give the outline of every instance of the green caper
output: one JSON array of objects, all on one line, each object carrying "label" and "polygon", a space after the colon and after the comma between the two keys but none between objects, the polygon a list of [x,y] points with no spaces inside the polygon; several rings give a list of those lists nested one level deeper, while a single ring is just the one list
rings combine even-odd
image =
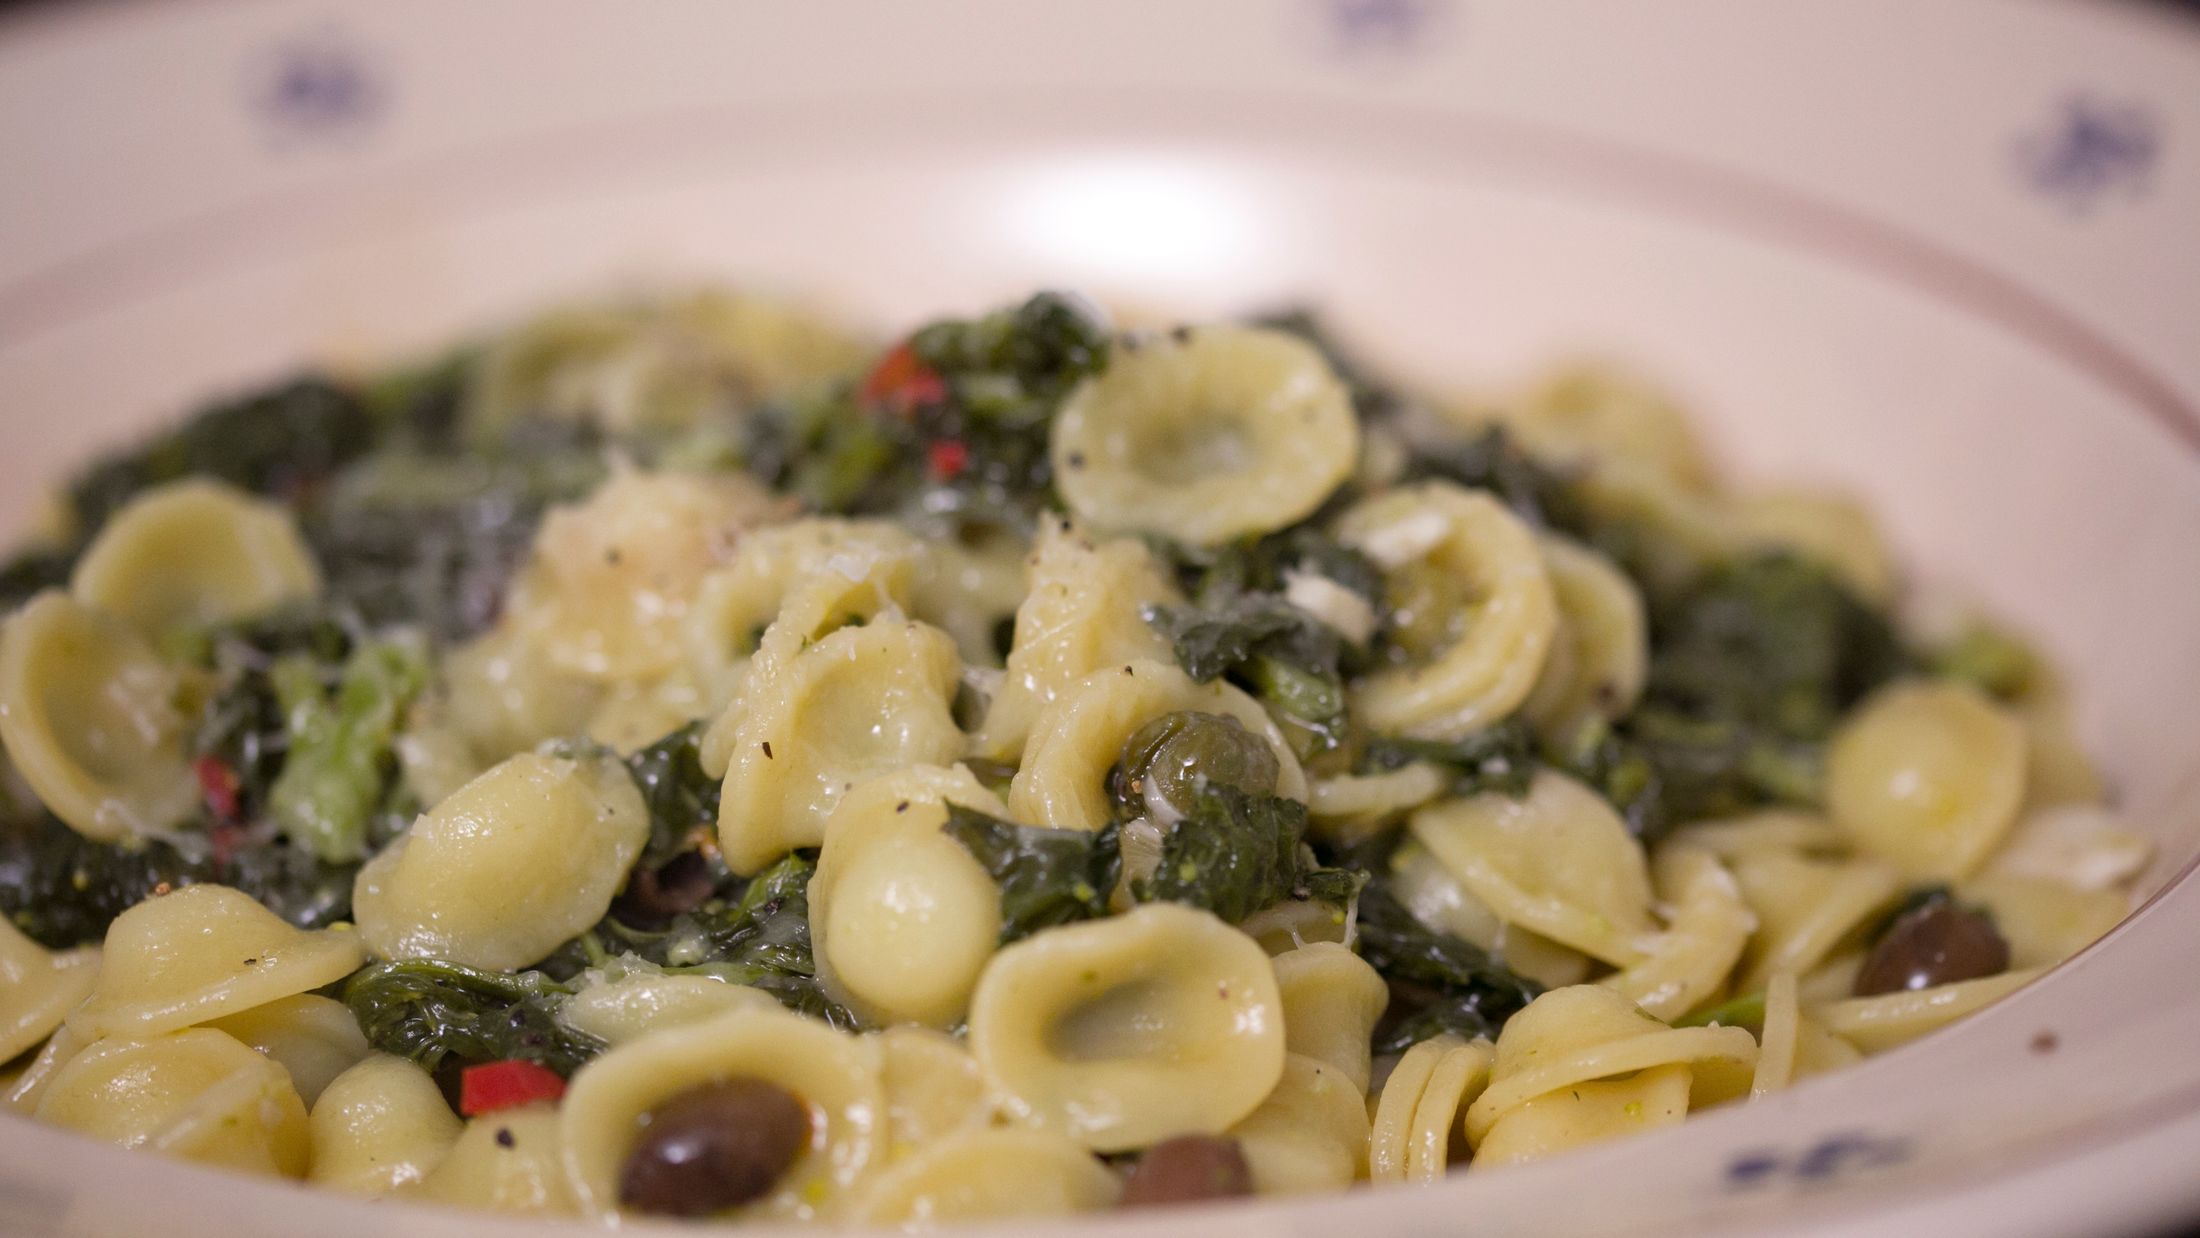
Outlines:
[{"label": "green caper", "polygon": [[1110,793],[1128,816],[1155,816],[1164,808],[1176,815],[1188,814],[1205,784],[1223,784],[1253,795],[1273,795],[1281,772],[1280,761],[1268,741],[1228,715],[1183,711],[1163,715],[1144,724],[1126,742],[1110,780]]}]

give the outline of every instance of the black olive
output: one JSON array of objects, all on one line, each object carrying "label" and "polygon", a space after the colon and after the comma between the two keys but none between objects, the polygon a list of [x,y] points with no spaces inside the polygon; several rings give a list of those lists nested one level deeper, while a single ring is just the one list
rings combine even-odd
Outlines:
[{"label": "black olive", "polygon": [[1185,1135],[1164,1140],[1145,1151],[1129,1174],[1120,1202],[1123,1207],[1159,1206],[1246,1196],[1252,1194],[1251,1172],[1238,1141],[1227,1136]]},{"label": "black olive", "polygon": [[1273,795],[1281,772],[1281,763],[1267,741],[1234,718],[1224,715],[1184,711],[1164,715],[1141,726],[1125,743],[1110,781],[1110,794],[1133,815],[1150,815],[1156,798],[1181,813],[1188,813],[1204,783],[1226,784],[1252,795]]},{"label": "black olive", "polygon": [[629,1152],[620,1176],[621,1205],[639,1212],[676,1216],[703,1216],[756,1200],[768,1192],[811,1141],[812,1115],[802,1100],[777,1085],[750,1077],[704,1084],[673,1096],[646,1114],[642,1131]]},{"label": "black olive", "polygon": [[1858,973],[1853,990],[1858,997],[1918,989],[1994,975],[2009,968],[2009,946],[1986,915],[1940,898],[1899,916],[1881,936]]}]

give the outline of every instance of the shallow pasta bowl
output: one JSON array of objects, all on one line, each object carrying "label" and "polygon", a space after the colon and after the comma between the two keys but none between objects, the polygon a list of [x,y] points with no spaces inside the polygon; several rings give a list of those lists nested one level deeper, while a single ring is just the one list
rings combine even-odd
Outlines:
[{"label": "shallow pasta bowl", "polygon": [[[1508,6],[1399,0],[1123,4],[1066,11],[976,1],[842,16],[793,9],[358,2],[295,9],[230,3],[31,11],[0,22],[0,495],[20,524],[47,480],[97,447],[208,395],[301,363],[407,354],[566,293],[628,283],[725,279],[791,288],[885,323],[1004,298],[1043,283],[1189,315],[1314,298],[1379,356],[1432,381],[1500,380],[1556,353],[1595,347],[1666,376],[1709,424],[1736,474],[1805,477],[1851,488],[1881,512],[1918,578],[1985,603],[2036,635],[2078,686],[2084,734],[2115,777],[2121,808],[2159,843],[2145,908],[2105,941],[1983,1015],[1859,1068],[1661,1135],[1439,1187],[1210,1210],[1195,1222],[1212,1233],[1481,1232],[2128,1232],[2200,1211],[2188,1169],[2200,1149],[2200,978],[2185,960],[2200,931],[2200,747],[2192,689],[2200,683],[2200,348],[2199,37],[2163,18],[2091,8],[1862,3],[1810,12],[1691,0],[1644,13],[1571,2]],[[342,1200],[106,1150],[11,1119],[0,1121],[0,1229],[20,1234],[535,1234],[546,1227]],[[1053,1227],[1049,1233],[1161,1232],[1185,1223],[1168,1215]]]}]

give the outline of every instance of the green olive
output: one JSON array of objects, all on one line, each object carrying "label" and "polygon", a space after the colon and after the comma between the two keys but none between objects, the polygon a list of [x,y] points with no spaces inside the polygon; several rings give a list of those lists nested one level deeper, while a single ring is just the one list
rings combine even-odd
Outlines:
[{"label": "green olive", "polygon": [[1282,771],[1278,756],[1266,740],[1233,717],[1184,710],[1155,718],[1138,729],[1126,742],[1110,780],[1110,793],[1129,816],[1184,815],[1192,809],[1201,790],[1208,784],[1227,785],[1252,795],[1273,795]]}]

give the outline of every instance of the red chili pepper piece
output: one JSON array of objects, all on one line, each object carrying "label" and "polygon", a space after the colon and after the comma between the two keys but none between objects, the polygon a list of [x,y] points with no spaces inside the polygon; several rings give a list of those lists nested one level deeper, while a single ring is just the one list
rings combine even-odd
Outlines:
[{"label": "red chili pepper piece", "polygon": [[908,342],[904,342],[885,354],[864,380],[859,389],[859,399],[865,406],[890,412],[898,416],[907,416],[917,407],[943,402],[947,397],[947,387],[942,377],[919,360]]},{"label": "red chili pepper piece", "polygon": [[240,784],[237,774],[218,757],[210,754],[198,757],[193,764],[193,770],[202,794],[202,798],[210,813],[219,820],[232,821],[238,817]]},{"label": "red chili pepper piece", "polygon": [[459,1110],[463,1116],[472,1117],[541,1101],[555,1101],[566,1091],[566,1082],[553,1071],[536,1063],[520,1060],[503,1060],[468,1067],[461,1073]]},{"label": "red chili pepper piece", "polygon": [[929,472],[936,481],[949,481],[960,475],[967,467],[969,459],[969,449],[962,441],[949,439],[936,442],[930,446],[927,459]]}]

